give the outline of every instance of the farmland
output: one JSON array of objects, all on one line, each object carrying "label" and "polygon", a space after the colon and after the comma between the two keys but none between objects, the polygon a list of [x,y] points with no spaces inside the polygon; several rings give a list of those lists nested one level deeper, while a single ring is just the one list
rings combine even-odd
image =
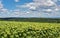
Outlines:
[{"label": "farmland", "polygon": [[[46,22],[46,19],[45,22],[40,22],[38,20],[35,21],[30,19],[31,21],[28,20],[28,21],[25,19],[25,21],[22,21],[21,20],[20,21],[15,19],[14,20],[9,19],[9,20],[0,20],[0,38],[60,38],[60,23],[57,23],[58,21],[54,20],[54,21],[52,21],[52,22],[50,21],[50,24],[49,21]],[[43,21],[43,20],[42,21]],[[60,21],[59,22],[60,22]]]}]

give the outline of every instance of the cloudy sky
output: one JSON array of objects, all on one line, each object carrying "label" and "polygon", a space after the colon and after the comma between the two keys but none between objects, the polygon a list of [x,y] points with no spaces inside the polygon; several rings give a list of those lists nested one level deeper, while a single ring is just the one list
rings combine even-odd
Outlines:
[{"label": "cloudy sky", "polygon": [[0,17],[43,17],[56,18],[60,18],[60,0],[0,0]]}]

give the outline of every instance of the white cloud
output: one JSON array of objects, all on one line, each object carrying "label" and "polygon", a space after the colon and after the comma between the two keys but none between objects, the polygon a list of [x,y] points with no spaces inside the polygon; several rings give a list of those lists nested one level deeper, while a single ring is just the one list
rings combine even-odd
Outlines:
[{"label": "white cloud", "polygon": [[44,7],[56,7],[57,6],[56,3],[51,0],[41,0],[43,1],[39,0],[32,0],[35,2],[28,3],[24,5],[20,6],[19,5],[16,7],[23,7],[24,9],[24,7],[28,8],[32,10],[36,10],[37,8],[41,8],[41,6]]},{"label": "white cloud", "polygon": [[19,9],[15,9],[11,11],[13,15],[19,15],[20,14],[20,10]]},{"label": "white cloud", "polygon": [[29,14],[31,12],[25,12]]},{"label": "white cloud", "polygon": [[28,8],[34,10],[39,6],[35,5],[35,3],[31,2],[33,3],[29,3],[21,6],[17,5],[16,7],[17,7],[20,8],[18,7]]},{"label": "white cloud", "polygon": [[49,0],[45,3],[43,3],[47,6],[52,6],[56,4],[53,2],[54,1]]},{"label": "white cloud", "polygon": [[52,12],[52,9],[46,9],[48,10],[44,10],[47,12]]},{"label": "white cloud", "polygon": [[55,8],[55,11],[59,11],[59,9],[57,8]]},{"label": "white cloud", "polygon": [[59,11],[60,10],[60,6],[56,6],[54,10],[57,11]]},{"label": "white cloud", "polygon": [[2,3],[2,1],[0,1],[0,11],[1,13],[5,13],[8,12],[8,9],[5,9]]},{"label": "white cloud", "polygon": [[3,12],[5,13],[8,12],[8,10],[3,8],[1,9],[2,11]]},{"label": "white cloud", "polygon": [[[28,15],[29,13],[31,17],[31,15],[34,16],[32,15],[39,16],[40,15],[40,17],[45,17],[43,16],[48,17],[52,17],[60,15],[58,11],[60,10],[60,6],[59,8],[56,3],[54,1],[50,0],[33,0],[34,2],[27,3],[23,5],[22,6],[21,5],[17,5],[18,8],[20,9],[22,7],[22,9],[28,8],[27,9],[29,10],[25,12],[24,13],[24,14],[23,13],[23,12],[18,13],[19,12],[14,12],[16,13],[19,15],[24,15],[30,16]],[[32,11],[35,10],[37,11]],[[47,13],[46,14],[46,12],[47,12]],[[39,13],[40,13],[41,14],[39,14]],[[22,13],[22,14],[21,14],[21,13]]]},{"label": "white cloud", "polygon": [[33,6],[32,6],[28,9],[32,9],[35,10],[37,8]]},{"label": "white cloud", "polygon": [[0,0],[0,9],[3,8],[3,5]]},{"label": "white cloud", "polygon": [[[42,1],[41,0],[33,0],[35,2],[27,3],[28,4],[22,5],[22,6],[17,6],[17,7],[23,7],[23,8],[26,7],[26,8],[29,8],[30,10],[41,10],[47,8],[47,10],[50,9],[50,8],[56,11],[59,9],[57,8],[58,7],[57,4],[53,1],[52,0],[42,0]],[[59,8],[60,11],[60,8]],[[57,7],[56,6],[57,6]],[[42,8],[41,8],[42,7]],[[48,7],[48,8],[47,7]]]},{"label": "white cloud", "polygon": [[19,2],[19,0],[15,0],[15,2]]},{"label": "white cloud", "polygon": [[49,6],[55,5],[55,3],[51,0],[41,0],[43,1],[39,0],[33,0],[34,2],[40,4],[40,5]]}]

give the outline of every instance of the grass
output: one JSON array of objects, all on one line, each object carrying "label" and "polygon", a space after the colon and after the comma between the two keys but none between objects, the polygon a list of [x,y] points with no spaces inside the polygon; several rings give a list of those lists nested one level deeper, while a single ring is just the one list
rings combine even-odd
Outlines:
[{"label": "grass", "polygon": [[46,23],[34,22],[23,22],[11,21],[0,21],[0,38],[60,38],[60,23]]}]

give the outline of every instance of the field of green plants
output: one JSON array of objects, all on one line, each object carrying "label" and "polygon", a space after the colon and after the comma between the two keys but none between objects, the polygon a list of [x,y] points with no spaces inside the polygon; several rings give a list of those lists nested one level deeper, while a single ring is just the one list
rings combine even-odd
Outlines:
[{"label": "field of green plants", "polygon": [[60,23],[46,23],[34,22],[22,22],[10,21],[0,21],[0,38],[60,38]]}]

